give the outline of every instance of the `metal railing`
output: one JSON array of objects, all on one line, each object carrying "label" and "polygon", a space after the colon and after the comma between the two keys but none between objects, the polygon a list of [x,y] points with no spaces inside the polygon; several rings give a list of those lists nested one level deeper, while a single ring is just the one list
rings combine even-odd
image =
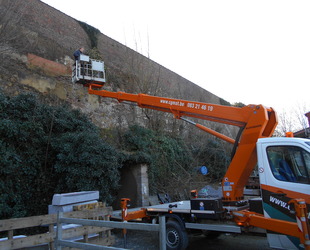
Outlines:
[{"label": "metal railing", "polygon": [[[73,65],[72,74],[72,82],[75,83],[81,81],[93,81],[105,83],[105,77],[104,64],[102,61],[98,61],[94,60],[91,59],[90,62],[78,61],[75,62],[75,65]],[[97,64],[101,65],[101,67],[96,67]]]},{"label": "metal railing", "polygon": [[106,249],[126,249],[124,248],[118,248],[105,246],[97,245],[86,243],[76,242],[62,239],[62,223],[69,224],[76,224],[80,225],[110,228],[127,229],[131,230],[154,231],[159,232],[159,250],[166,250],[166,232],[165,217],[160,215],[159,220],[159,224],[134,223],[132,222],[122,222],[106,221],[83,219],[67,218],[63,217],[63,212],[58,212],[57,224],[56,239],[55,241],[57,250],[61,250],[63,246],[64,247],[69,247],[83,249],[91,250]]}]

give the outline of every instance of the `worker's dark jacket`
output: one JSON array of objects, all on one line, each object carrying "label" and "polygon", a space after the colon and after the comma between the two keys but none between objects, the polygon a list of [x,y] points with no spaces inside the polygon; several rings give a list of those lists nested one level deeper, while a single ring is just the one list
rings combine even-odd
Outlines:
[{"label": "worker's dark jacket", "polygon": [[80,57],[80,55],[83,53],[79,50],[76,50],[73,55],[74,55],[75,61],[79,61]]}]

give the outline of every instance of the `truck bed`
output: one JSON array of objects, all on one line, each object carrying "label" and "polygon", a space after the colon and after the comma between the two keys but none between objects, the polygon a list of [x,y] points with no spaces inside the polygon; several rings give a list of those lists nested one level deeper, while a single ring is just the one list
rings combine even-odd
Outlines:
[{"label": "truck bed", "polygon": [[147,211],[152,213],[153,212],[168,212],[170,211],[174,213],[190,213],[191,207],[189,199],[184,201],[180,201],[176,202],[167,203],[146,207]]},{"label": "truck bed", "polygon": [[[204,223],[186,222],[184,224],[187,229],[191,229],[208,230],[221,232],[238,233],[242,233],[242,228],[236,225],[233,221],[227,220],[210,220],[206,219]],[[150,216],[157,216],[161,214],[171,213],[180,214],[192,214],[195,210],[191,209],[191,200],[185,200],[183,201],[173,202],[156,205],[149,206],[145,208]],[[121,211],[119,210],[117,211],[113,211],[112,219],[121,220]],[[247,206],[242,207],[223,207],[229,211],[236,210],[236,209],[241,210],[247,208]],[[265,233],[265,230],[258,230],[258,228],[254,228],[249,230],[257,233]],[[142,208],[133,208],[128,210],[128,212],[136,211]],[[210,213],[207,210],[206,213]],[[141,221],[140,219],[136,221]],[[198,211],[201,212],[203,211]]]}]

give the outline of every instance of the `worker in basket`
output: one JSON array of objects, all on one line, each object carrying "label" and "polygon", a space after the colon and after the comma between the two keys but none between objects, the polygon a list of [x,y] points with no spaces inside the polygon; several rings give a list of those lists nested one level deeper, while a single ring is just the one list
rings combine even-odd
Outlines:
[{"label": "worker in basket", "polygon": [[75,61],[75,62],[80,60],[80,55],[84,53],[84,47],[82,47],[80,48],[74,52],[73,57],[74,55]]},{"label": "worker in basket", "polygon": [[84,75],[85,71],[84,73],[84,67],[83,63],[80,63],[80,58],[82,53],[83,55],[85,50],[84,47],[80,47],[80,48],[76,50],[73,54],[75,61],[74,66],[73,64],[74,70],[73,68],[74,72],[79,66],[80,64],[81,69],[80,73],[82,74],[80,75]]}]

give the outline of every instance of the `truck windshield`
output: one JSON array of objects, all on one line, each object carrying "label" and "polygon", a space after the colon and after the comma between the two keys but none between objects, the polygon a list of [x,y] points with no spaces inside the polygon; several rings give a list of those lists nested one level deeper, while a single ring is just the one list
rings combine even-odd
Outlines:
[{"label": "truck windshield", "polygon": [[271,146],[267,148],[267,153],[270,166],[273,174],[275,178],[281,181],[310,184],[310,153],[303,149],[299,147],[293,146]]}]

